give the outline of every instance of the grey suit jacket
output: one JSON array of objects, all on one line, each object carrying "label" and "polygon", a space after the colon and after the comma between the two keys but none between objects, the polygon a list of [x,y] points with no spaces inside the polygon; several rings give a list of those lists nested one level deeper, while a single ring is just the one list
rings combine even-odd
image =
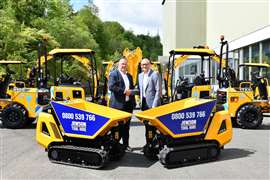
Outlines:
[{"label": "grey suit jacket", "polygon": [[[151,69],[148,75],[148,81],[146,87],[145,94],[146,98],[146,102],[149,108],[156,107],[160,105],[161,103],[161,91],[162,91],[160,74],[159,73],[152,70]],[[143,94],[143,77],[144,73],[143,72],[139,74],[139,87],[141,104],[142,104]]]}]

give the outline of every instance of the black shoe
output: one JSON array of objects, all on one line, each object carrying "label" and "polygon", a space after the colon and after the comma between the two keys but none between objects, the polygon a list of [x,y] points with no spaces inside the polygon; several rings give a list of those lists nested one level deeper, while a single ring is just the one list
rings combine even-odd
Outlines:
[{"label": "black shoe", "polygon": [[125,149],[126,152],[132,152],[133,150],[130,146],[126,146]]}]

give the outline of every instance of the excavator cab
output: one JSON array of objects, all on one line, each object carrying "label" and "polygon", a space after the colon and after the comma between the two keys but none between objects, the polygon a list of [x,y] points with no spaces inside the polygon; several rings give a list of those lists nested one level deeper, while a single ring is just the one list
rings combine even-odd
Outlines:
[{"label": "excavator cab", "polygon": [[85,89],[82,88],[83,82],[67,74],[64,70],[64,65],[69,65],[74,62],[78,62],[79,66],[81,66],[83,71],[87,74],[88,79],[84,82],[84,86],[88,88],[87,94],[89,94],[88,100],[93,101],[97,100],[93,97],[97,97],[97,89],[98,85],[97,68],[95,63],[94,56],[95,52],[89,49],[61,49],[57,48],[50,51],[46,57],[44,56],[40,58],[40,63],[38,60],[38,65],[43,66],[49,63],[53,80],[51,80],[46,74],[49,74],[48,72],[45,74],[45,79],[48,79],[49,83],[51,83],[50,87],[50,91],[51,99],[59,101],[69,99],[69,100],[74,99],[86,99],[86,94]]},{"label": "excavator cab", "polygon": [[[215,52],[215,51],[202,46],[198,46],[193,48],[185,48],[177,49],[170,51],[170,56],[168,64],[168,71],[166,79],[167,80],[166,87],[166,97],[173,100],[175,99],[179,100],[185,98],[190,97],[209,98],[212,94],[212,81],[216,78],[210,75],[214,75],[211,71],[213,62],[219,63],[219,56]],[[223,68],[226,61],[221,61]],[[206,66],[208,66],[208,72],[205,72]],[[179,71],[175,70],[180,67]],[[179,74],[177,75],[177,71]]]}]

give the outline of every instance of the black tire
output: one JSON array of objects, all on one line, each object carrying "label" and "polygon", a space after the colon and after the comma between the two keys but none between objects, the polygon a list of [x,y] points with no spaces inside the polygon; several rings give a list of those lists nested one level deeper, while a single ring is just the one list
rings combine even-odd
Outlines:
[{"label": "black tire", "polygon": [[13,105],[7,107],[3,110],[1,115],[2,117],[2,123],[4,128],[8,128],[13,129],[23,128],[26,124],[27,122],[26,111],[22,106],[17,104],[13,104]]},{"label": "black tire", "polygon": [[238,124],[240,124],[237,120],[237,118],[235,117],[231,117],[232,128],[233,127],[237,128],[242,127]]},{"label": "black tire", "polygon": [[243,128],[252,129],[254,129],[258,127],[262,124],[263,116],[262,112],[261,111],[260,107],[257,106],[252,104],[247,104],[240,108],[240,109],[237,114],[237,118],[236,121],[239,126]]}]

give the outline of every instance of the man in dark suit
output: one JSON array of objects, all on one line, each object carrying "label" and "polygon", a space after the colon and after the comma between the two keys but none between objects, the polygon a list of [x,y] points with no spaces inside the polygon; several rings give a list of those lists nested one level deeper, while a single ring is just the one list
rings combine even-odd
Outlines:
[{"label": "man in dark suit", "polygon": [[[128,72],[127,74],[127,63],[128,63],[127,59],[123,58],[121,58],[118,65],[118,69],[110,73],[108,84],[110,92],[111,90],[110,102],[110,104],[109,102],[110,107],[125,111],[131,113],[132,113],[133,109],[135,106],[135,91],[133,91],[134,87],[132,77]],[[120,126],[120,131],[121,137],[123,141],[123,145],[125,146],[126,150],[130,151],[132,150],[129,146],[129,136],[130,120],[124,124]]]}]

